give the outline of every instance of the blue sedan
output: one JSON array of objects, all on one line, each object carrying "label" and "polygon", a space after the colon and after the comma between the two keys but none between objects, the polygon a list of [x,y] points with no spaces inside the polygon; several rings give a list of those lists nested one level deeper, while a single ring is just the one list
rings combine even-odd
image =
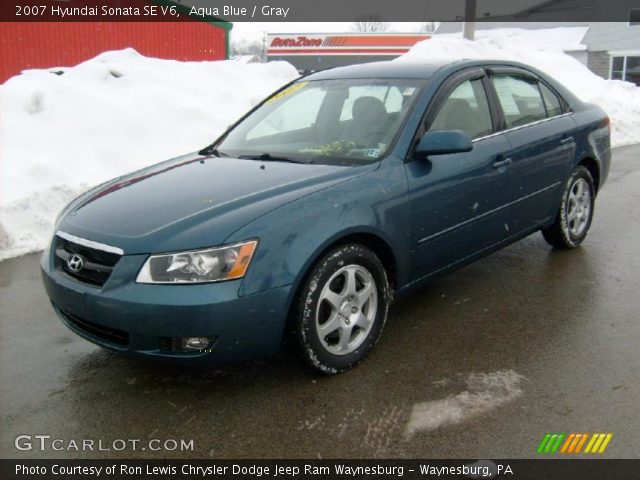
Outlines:
[{"label": "blue sedan", "polygon": [[362,361],[380,338],[392,300],[430,281],[539,230],[554,248],[574,249],[585,239],[593,218],[595,197],[608,176],[611,155],[609,117],[597,106],[582,102],[558,82],[527,65],[498,61],[458,61],[434,64],[376,63],[332,69],[303,77],[282,88],[240,119],[209,147],[105,183],[72,201],[59,216],[51,245],[42,258],[43,283],[59,317],[76,334],[111,350],[186,363],[239,361],[271,355],[287,344],[314,368],[325,373],[339,373]]}]

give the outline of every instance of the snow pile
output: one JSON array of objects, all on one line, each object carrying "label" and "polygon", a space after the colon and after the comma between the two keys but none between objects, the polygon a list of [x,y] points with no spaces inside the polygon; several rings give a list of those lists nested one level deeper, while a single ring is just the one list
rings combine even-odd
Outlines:
[{"label": "snow pile", "polygon": [[413,405],[412,412],[405,431],[405,439],[409,439],[419,432],[430,432],[446,426],[458,424],[487,413],[516,399],[522,395],[521,382],[524,378],[512,370],[503,370],[485,374],[470,374],[465,381],[467,389],[456,395],[440,400],[433,400]]},{"label": "snow pile", "polygon": [[[202,148],[218,136],[226,126],[272,91],[297,76],[296,70],[288,63],[246,64],[239,62],[181,62],[146,58],[131,49],[105,53],[73,68],[29,71],[0,85],[0,260],[44,248],[52,232],[53,221],[60,210],[71,198],[92,186],[142,167]],[[420,43],[397,61],[426,61],[444,58],[482,58],[513,59],[530,64],[550,74],[585,100],[601,105],[612,118],[612,141],[615,146],[640,142],[640,88],[628,83],[601,79],[560,49],[579,49],[578,42],[584,32],[575,28],[538,31],[511,29],[479,32],[477,42],[464,41],[457,35],[441,35]],[[61,76],[53,71],[65,71]]]},{"label": "snow pile", "polygon": [[406,54],[395,61],[422,62],[443,59],[482,59],[515,60],[532,66],[548,74],[563,84],[583,101],[595,103],[602,107],[612,119],[612,146],[620,146],[640,142],[640,88],[631,83],[614,80],[606,80],[592,73],[588,68],[572,57],[564,53],[562,49],[576,49],[575,43],[579,37],[573,28],[526,30],[513,28],[484,31],[479,31],[475,42],[462,39],[460,35],[450,34],[437,35],[431,39],[418,43]]},{"label": "snow pile", "polygon": [[[202,148],[213,141],[228,125],[271,92],[299,75],[289,63],[247,64],[230,61],[208,62],[181,62],[147,58],[130,49],[105,53],[73,68],[28,71],[0,85],[0,260],[44,248],[50,236],[55,216],[69,200],[91,186],[142,167]],[[50,73],[63,70],[63,76]]]}]

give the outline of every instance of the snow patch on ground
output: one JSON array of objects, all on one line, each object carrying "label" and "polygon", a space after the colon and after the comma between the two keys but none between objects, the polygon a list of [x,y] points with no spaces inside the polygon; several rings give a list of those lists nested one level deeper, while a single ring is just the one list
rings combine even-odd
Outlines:
[{"label": "snow patch on ground", "polygon": [[405,438],[409,439],[417,433],[434,431],[439,428],[461,423],[475,417],[483,415],[521,396],[522,392],[520,385],[523,377],[512,370],[503,370],[490,373],[470,374],[466,380],[467,390],[445,399],[414,404],[405,432]]},{"label": "snow patch on ground", "polygon": [[[148,165],[199,149],[209,144],[231,123],[270,93],[299,75],[289,63],[247,64],[230,61],[206,62],[182,62],[144,57],[131,49],[102,54],[75,67],[28,71],[0,85],[0,260],[43,249],[50,237],[56,215],[67,202],[90,187]],[[65,71],[61,76],[53,71]]]},{"label": "snow patch on ground", "polygon": [[583,101],[595,103],[604,109],[611,118],[612,132],[612,147],[640,143],[640,87],[628,82],[604,79],[596,75],[580,62],[563,51],[575,45],[580,37],[572,29],[562,28],[558,29],[526,30],[513,28],[484,31],[479,31],[476,41],[470,41],[460,38],[460,34],[448,34],[438,35],[417,44],[406,54],[394,61],[415,62],[435,61],[445,59],[489,59],[518,61],[532,66],[550,75],[564,85]]}]

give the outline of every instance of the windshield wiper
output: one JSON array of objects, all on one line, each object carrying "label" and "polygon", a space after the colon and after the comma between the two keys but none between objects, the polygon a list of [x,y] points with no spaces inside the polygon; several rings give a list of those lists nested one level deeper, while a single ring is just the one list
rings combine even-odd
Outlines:
[{"label": "windshield wiper", "polygon": [[228,157],[228,155],[227,154],[220,151],[212,146],[209,146],[199,152],[200,155],[203,155],[210,156],[210,155],[218,157]]},{"label": "windshield wiper", "polygon": [[273,156],[269,153],[261,153],[263,154],[251,155],[239,155],[238,158],[243,159],[257,160],[268,161],[285,162],[294,163],[301,163],[303,164],[312,163],[308,160],[299,159],[283,156]]}]

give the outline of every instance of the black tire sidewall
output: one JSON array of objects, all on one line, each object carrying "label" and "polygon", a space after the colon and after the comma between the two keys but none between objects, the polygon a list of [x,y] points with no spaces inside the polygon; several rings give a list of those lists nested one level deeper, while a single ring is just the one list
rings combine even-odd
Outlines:
[{"label": "black tire sidewall", "polygon": [[[595,190],[592,176],[588,170],[582,166],[578,166],[571,174],[566,183],[561,202],[559,214],[559,228],[563,243],[570,248],[575,248],[582,242],[587,235],[590,228],[594,213],[595,203]],[[590,209],[589,216],[586,227],[580,235],[576,236],[572,235],[569,228],[567,207],[569,199],[570,192],[573,186],[578,179],[583,179],[587,182],[590,192]]]},{"label": "black tire sidewall", "polygon": [[[302,355],[315,369],[327,374],[335,374],[352,367],[364,359],[377,342],[380,336],[386,320],[390,299],[390,292],[386,272],[378,257],[370,250],[360,244],[346,244],[330,251],[314,266],[304,285],[299,299],[296,318],[297,324],[296,330]],[[378,295],[378,306],[373,326],[365,339],[358,349],[348,355],[336,355],[326,350],[319,338],[315,319],[320,293],[333,274],[342,267],[353,264],[361,266],[367,269],[374,278]]]}]

